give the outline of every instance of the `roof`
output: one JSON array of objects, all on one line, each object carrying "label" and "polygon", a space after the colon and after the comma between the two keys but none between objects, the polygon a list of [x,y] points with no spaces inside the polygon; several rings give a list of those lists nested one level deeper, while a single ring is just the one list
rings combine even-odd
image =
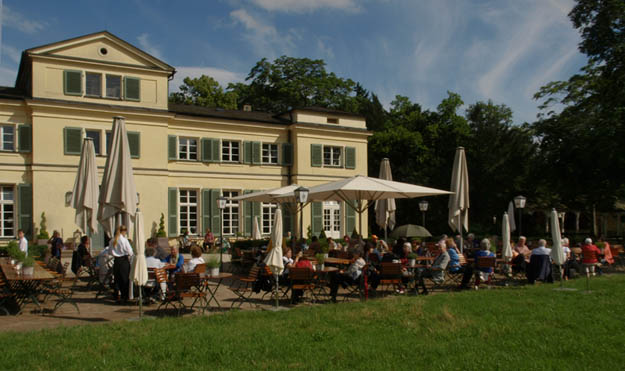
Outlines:
[{"label": "roof", "polygon": [[315,106],[310,106],[306,107],[302,107],[294,108],[288,112],[299,111],[310,111],[314,112],[330,114],[338,116],[348,116],[352,117],[363,118],[363,116],[354,113],[343,111],[327,108]]},{"label": "roof", "polygon": [[26,98],[26,93],[22,90],[14,87],[10,87],[0,86],[0,98],[9,99],[16,99],[21,100],[25,98]]},{"label": "roof", "polygon": [[192,116],[207,117],[258,122],[262,122],[285,125],[291,124],[290,120],[283,119],[276,116],[275,114],[265,112],[255,111],[228,110],[217,108],[211,108],[191,105],[177,104],[169,103],[168,111],[173,113]]}]

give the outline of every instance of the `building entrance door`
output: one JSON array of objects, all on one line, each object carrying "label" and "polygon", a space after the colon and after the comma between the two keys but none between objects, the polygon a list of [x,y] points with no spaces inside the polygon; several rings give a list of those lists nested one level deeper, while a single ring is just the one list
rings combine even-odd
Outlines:
[{"label": "building entrance door", "polygon": [[327,201],[323,203],[323,226],[325,235],[334,239],[340,238],[341,226],[341,216],[340,203],[336,201]]}]

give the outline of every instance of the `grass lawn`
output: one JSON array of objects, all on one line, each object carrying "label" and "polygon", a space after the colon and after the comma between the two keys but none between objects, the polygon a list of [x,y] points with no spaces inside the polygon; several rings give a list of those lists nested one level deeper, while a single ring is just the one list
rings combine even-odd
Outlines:
[{"label": "grass lawn", "polygon": [[501,369],[595,369],[622,370],[625,366],[625,274],[593,278],[591,283],[592,293],[584,293],[585,280],[568,281],[565,286],[579,288],[574,292],[553,291],[554,285],[529,286],[415,297],[392,297],[360,303],[300,307],[286,312],[237,311],[208,317],[176,318],[65,328],[27,333],[0,333],[0,368],[5,369],[184,369],[283,369],[290,368],[329,369]]}]

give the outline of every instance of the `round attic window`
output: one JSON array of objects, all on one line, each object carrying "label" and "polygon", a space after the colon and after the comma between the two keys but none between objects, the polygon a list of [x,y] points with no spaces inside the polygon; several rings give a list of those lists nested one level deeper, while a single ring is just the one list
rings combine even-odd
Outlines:
[{"label": "round attic window", "polygon": [[108,51],[107,48],[103,47],[99,49],[99,54],[103,55],[103,56],[107,55]]}]

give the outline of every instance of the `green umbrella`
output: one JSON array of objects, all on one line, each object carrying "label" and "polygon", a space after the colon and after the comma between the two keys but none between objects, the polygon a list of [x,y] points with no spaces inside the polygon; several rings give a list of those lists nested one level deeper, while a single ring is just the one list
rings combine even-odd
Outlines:
[{"label": "green umbrella", "polygon": [[398,239],[402,237],[432,237],[431,233],[425,228],[422,226],[410,224],[406,224],[408,225],[403,225],[396,228],[393,231],[389,236],[394,239]]}]

